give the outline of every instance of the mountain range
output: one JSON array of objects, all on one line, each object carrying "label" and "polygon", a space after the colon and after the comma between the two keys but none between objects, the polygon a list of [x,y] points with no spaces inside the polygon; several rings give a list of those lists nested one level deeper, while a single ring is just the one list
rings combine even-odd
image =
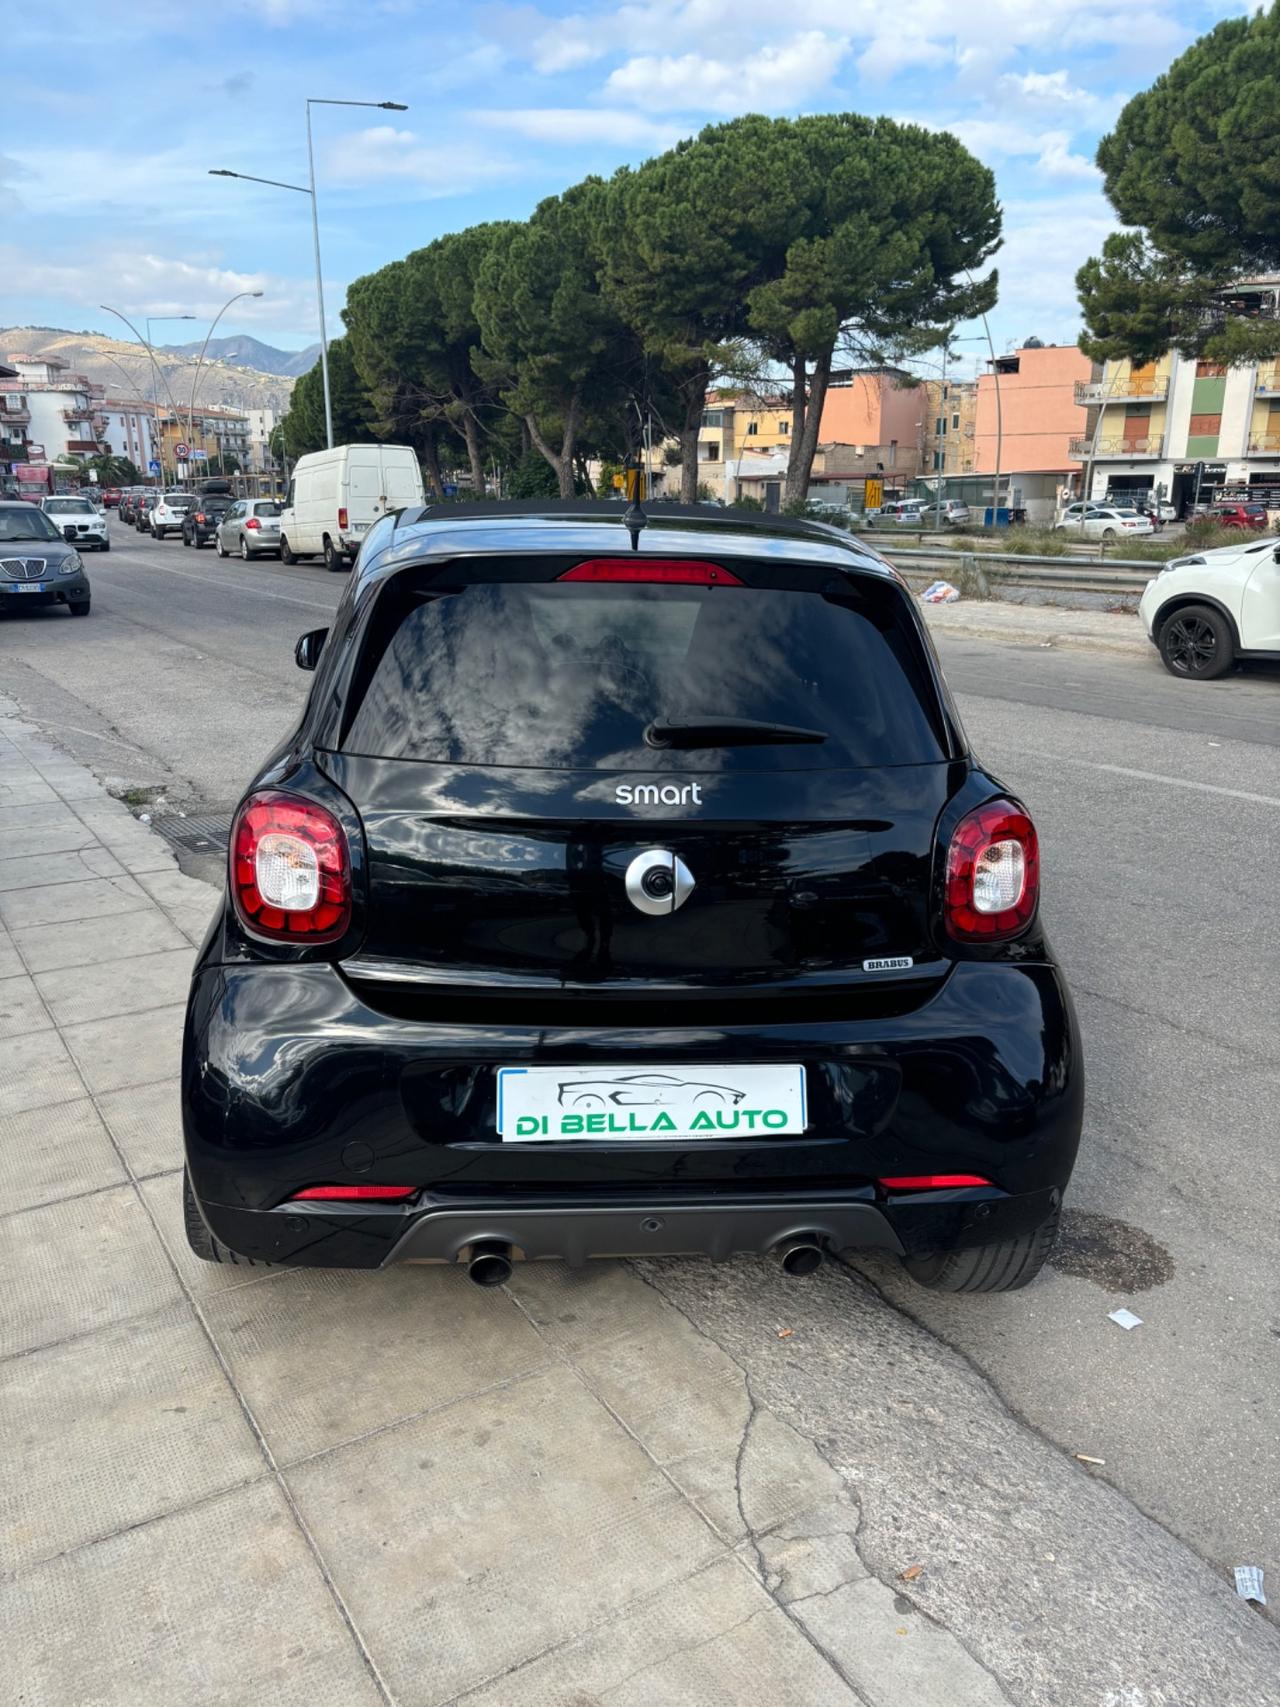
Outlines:
[{"label": "mountain range", "polygon": [[[196,380],[201,341],[181,346],[156,346],[156,364],[162,376],[161,398],[170,393],[180,410],[186,409],[194,383],[198,383],[197,402],[237,409],[273,409],[278,415],[287,410],[295,378],[310,368],[319,357],[318,346],[298,352],[282,351],[250,337],[213,338]],[[0,361],[11,355],[55,358],[66,363],[69,369],[103,385],[111,398],[152,397],[153,385],[152,365],[144,348],[136,342],[96,332],[43,327],[0,327]]]}]

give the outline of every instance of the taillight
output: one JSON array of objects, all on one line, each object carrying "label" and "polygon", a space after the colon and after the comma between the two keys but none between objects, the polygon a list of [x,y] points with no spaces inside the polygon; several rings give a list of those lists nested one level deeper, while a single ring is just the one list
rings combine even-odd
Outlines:
[{"label": "taillight", "polygon": [[588,560],[561,574],[557,579],[563,582],[642,582],[676,584],[743,586],[743,582],[730,571],[720,566],[704,561],[648,559],[638,555],[630,558],[607,558]]},{"label": "taillight", "polygon": [[304,1189],[293,1194],[289,1201],[401,1201],[414,1195],[419,1188],[411,1185],[322,1185]]},{"label": "taillight", "polygon": [[955,940],[991,943],[1010,939],[1025,930],[1036,912],[1039,888],[1038,838],[1030,818],[1006,799],[989,803],[964,816],[953,834],[948,852],[944,904],[946,928]]},{"label": "taillight", "polygon": [[206,520],[205,514],[201,512],[197,512],[194,518],[197,523],[203,524]]},{"label": "taillight", "polygon": [[338,508],[338,516],[337,523],[339,530],[345,530],[348,526],[348,510],[344,507]]},{"label": "taillight", "polygon": [[245,527],[251,530],[259,530],[261,526],[260,521],[255,517],[251,517],[246,520]]},{"label": "taillight", "polygon": [[882,1177],[876,1182],[887,1191],[915,1191],[971,1187],[991,1187],[993,1182],[985,1177],[974,1174],[956,1173],[952,1174],[929,1174],[910,1176]]},{"label": "taillight", "polygon": [[257,935],[283,941],[330,942],[344,935],[351,916],[351,883],[349,853],[345,833],[333,814],[318,804],[285,794],[264,793],[251,796],[238,812],[231,835],[231,889],[237,913],[247,929]]}]

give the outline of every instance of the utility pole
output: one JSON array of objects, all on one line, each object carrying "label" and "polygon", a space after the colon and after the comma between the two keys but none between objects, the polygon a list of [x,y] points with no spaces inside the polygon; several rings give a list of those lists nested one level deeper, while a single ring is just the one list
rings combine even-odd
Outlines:
[{"label": "utility pole", "polygon": [[935,467],[935,531],[942,531],[942,485],[946,462],[946,403],[949,345],[953,328],[949,326],[944,336],[942,350],[941,383],[938,421],[942,428],[942,433],[935,433],[935,439],[940,440],[940,450],[936,453],[939,462]]}]

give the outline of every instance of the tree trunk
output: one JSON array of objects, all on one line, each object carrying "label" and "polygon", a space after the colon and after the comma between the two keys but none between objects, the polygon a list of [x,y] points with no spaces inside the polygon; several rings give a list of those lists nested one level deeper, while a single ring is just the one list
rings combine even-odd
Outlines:
[{"label": "tree trunk", "polygon": [[574,462],[580,407],[579,395],[575,390],[565,412],[561,446],[558,452],[550,445],[542,433],[534,416],[528,414],[524,417],[532,442],[556,472],[560,498],[572,498],[574,494]]},{"label": "tree trunk", "polygon": [[444,496],[444,485],[439,460],[434,430],[428,429],[424,439],[422,456],[426,467],[430,492],[433,497],[442,500]]},{"label": "tree trunk", "polygon": [[793,364],[792,406],[791,411],[792,419],[790,439],[792,448],[801,441],[804,433],[806,417],[807,375],[807,364],[803,358]]},{"label": "tree trunk", "polygon": [[485,490],[484,469],[477,423],[474,415],[469,408],[465,408],[462,421],[463,433],[469,460],[474,495],[479,498],[484,496]]},{"label": "tree trunk", "polygon": [[822,412],[831,372],[835,346],[827,350],[815,361],[806,399],[800,406],[803,424],[798,436],[793,436],[789,456],[785,490],[785,502],[789,504],[805,502],[807,495],[814,456],[817,448]]},{"label": "tree trunk", "polygon": [[685,412],[679,437],[681,456],[681,485],[680,500],[684,505],[697,503],[698,475],[698,441],[710,375],[709,369],[703,368],[682,387],[685,398]]}]

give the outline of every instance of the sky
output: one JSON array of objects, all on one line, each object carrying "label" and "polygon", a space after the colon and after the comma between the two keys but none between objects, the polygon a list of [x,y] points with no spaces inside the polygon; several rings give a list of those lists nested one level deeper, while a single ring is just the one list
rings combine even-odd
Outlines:
[{"label": "sky", "polygon": [[[88,45],[83,5],[52,1],[7,10],[5,45],[12,97],[0,143],[0,321],[128,333],[100,304],[139,317],[194,314],[195,322],[155,325],[157,343],[200,337],[231,295],[263,291],[226,311],[217,334],[248,333],[287,349],[313,343],[318,327],[308,199],[301,194],[207,175],[213,167],[306,184],[306,97],[405,102],[405,113],[337,106],[313,108],[327,315],[335,337],[347,283],[446,232],[486,219],[516,218],[585,175],[639,162],[708,124],[750,111],[776,115],[849,110],[949,129],[994,170],[1005,216],[998,305],[990,318],[995,347],[1075,341],[1079,323],[1072,275],[1115,225],[1092,156],[1123,104],[1218,19],[1253,9],[1237,0],[943,0],[637,0],[627,4],[428,3],[424,0],[227,0],[200,18],[164,0],[99,0]],[[981,357],[976,327],[958,328],[966,369]]]}]

